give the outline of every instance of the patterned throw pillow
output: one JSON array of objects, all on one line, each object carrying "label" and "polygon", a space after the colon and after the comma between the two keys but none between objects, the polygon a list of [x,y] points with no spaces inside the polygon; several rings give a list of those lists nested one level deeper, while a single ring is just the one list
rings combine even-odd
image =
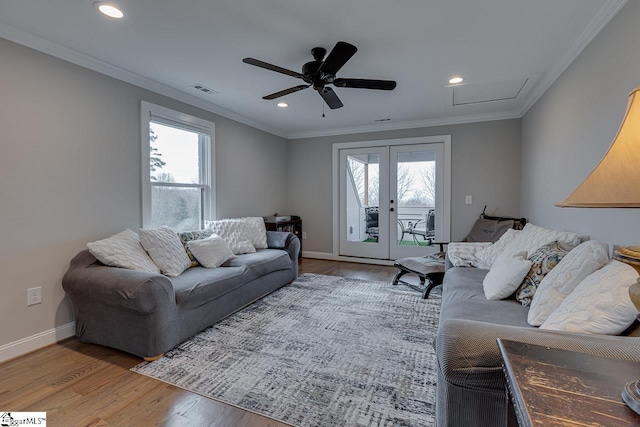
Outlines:
[{"label": "patterned throw pillow", "polygon": [[198,230],[182,232],[179,232],[178,235],[187,255],[191,261],[191,267],[195,267],[199,265],[198,261],[192,253],[187,244],[191,241],[204,239],[213,235],[213,230],[209,229],[205,229],[203,230]]},{"label": "patterned throw pillow", "polygon": [[520,285],[516,292],[516,300],[525,306],[529,306],[533,298],[539,284],[549,271],[551,271],[562,259],[568,252],[557,240],[542,246],[533,252],[529,257],[532,264],[529,272]]}]

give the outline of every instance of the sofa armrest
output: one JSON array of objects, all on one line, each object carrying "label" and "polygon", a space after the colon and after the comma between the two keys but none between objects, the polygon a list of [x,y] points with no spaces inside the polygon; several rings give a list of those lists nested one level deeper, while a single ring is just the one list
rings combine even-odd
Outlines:
[{"label": "sofa armrest", "polygon": [[489,374],[493,372],[502,375],[502,361],[497,344],[497,338],[555,348],[582,352],[599,356],[640,362],[640,338],[636,337],[581,334],[547,331],[536,328],[517,327],[459,319],[448,319],[441,324],[436,340],[436,349],[439,367],[447,380],[456,385],[475,388],[485,388],[490,385],[487,381],[487,376],[478,375],[479,384],[474,381],[473,374]]},{"label": "sofa armrest", "polygon": [[62,279],[63,288],[75,304],[91,303],[112,306],[140,313],[148,313],[153,312],[167,305],[175,305],[175,292],[171,281],[165,276],[158,274],[122,268],[106,266],[98,262],[88,250],[84,250],[72,259],[69,269]]},{"label": "sofa armrest", "polygon": [[281,249],[287,251],[291,259],[297,262],[300,249],[300,242],[298,238],[294,233],[277,231],[267,231],[267,243],[269,248],[274,249]]}]

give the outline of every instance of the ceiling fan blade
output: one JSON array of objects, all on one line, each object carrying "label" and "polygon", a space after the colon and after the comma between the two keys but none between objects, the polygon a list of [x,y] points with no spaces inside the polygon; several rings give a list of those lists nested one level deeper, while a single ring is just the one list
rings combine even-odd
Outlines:
[{"label": "ceiling fan blade", "polygon": [[263,99],[268,100],[272,100],[307,88],[311,85],[300,85],[294,87],[277,92],[263,97]]},{"label": "ceiling fan blade", "polygon": [[319,69],[321,73],[334,76],[357,51],[356,47],[344,41],[339,41],[332,50],[322,64]]},{"label": "ceiling fan blade", "polygon": [[265,69],[280,73],[294,77],[304,79],[304,76],[300,73],[290,70],[274,65],[252,58],[244,58],[242,62],[252,65]]},{"label": "ceiling fan blade", "polygon": [[357,88],[366,89],[389,90],[393,90],[396,86],[396,82],[388,80],[355,79],[349,78],[337,78],[332,82],[336,87]]},{"label": "ceiling fan blade", "polygon": [[342,103],[335,92],[330,88],[324,88],[317,91],[324,100],[330,109],[337,109],[343,107]]}]

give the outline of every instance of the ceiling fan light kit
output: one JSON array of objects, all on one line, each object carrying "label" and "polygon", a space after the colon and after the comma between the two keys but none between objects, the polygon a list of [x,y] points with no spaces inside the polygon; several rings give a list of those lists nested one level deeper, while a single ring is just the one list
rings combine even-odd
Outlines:
[{"label": "ceiling fan light kit", "polygon": [[339,41],[325,59],[326,49],[317,46],[311,50],[314,60],[304,64],[300,73],[274,65],[252,58],[244,58],[242,62],[258,67],[294,77],[303,80],[305,84],[296,86],[264,96],[264,100],[273,100],[292,93],[311,87],[317,91],[327,105],[332,109],[342,108],[343,104],[334,90],[326,85],[344,88],[370,89],[391,91],[396,87],[396,82],[388,80],[359,79],[349,78],[337,78],[336,74],[357,51],[356,47],[344,41]]}]

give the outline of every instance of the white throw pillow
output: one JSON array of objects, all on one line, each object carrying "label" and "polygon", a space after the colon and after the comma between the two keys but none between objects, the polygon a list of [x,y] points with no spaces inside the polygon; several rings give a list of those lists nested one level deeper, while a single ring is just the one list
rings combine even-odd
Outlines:
[{"label": "white throw pillow", "polygon": [[191,261],[187,255],[177,233],[168,227],[164,226],[158,229],[140,229],[138,233],[141,244],[148,253],[152,260],[159,266],[162,273],[167,276],[174,277],[179,275],[191,266]]},{"label": "white throw pillow", "polygon": [[508,229],[500,238],[500,239],[493,244],[481,250],[476,253],[476,258],[486,266],[491,267],[496,260],[504,250],[521,232],[521,231],[513,229]]},{"label": "white throw pillow", "polygon": [[188,248],[201,265],[208,268],[215,268],[220,266],[228,260],[236,258],[236,256],[225,241],[219,236],[215,234],[211,236],[203,239],[191,241],[187,243]]},{"label": "white throw pillow", "polygon": [[516,254],[500,256],[495,262],[483,280],[483,288],[486,298],[490,300],[498,300],[506,298],[513,294],[529,271],[532,264],[532,262],[526,259],[526,252],[521,252]]},{"label": "white throw pillow", "polygon": [[[214,233],[218,235],[225,240],[236,255],[256,252],[256,248],[252,243],[246,221],[239,219],[220,219],[222,220],[208,221],[205,222],[205,226],[212,229]],[[265,240],[266,238],[266,230],[265,232]]]},{"label": "white throw pillow", "polygon": [[628,295],[628,288],[637,281],[638,274],[633,267],[618,261],[614,260],[585,278],[564,300],[555,311],[551,313],[547,319],[540,327],[541,329],[580,333],[616,335],[621,333],[632,324],[638,312]]},{"label": "white throw pillow", "polygon": [[266,228],[264,220],[262,217],[248,217],[239,219],[244,223],[251,242],[255,249],[264,249],[268,248],[266,233]]},{"label": "white throw pillow", "polygon": [[576,287],[581,282],[589,275],[601,268],[609,262],[608,245],[594,240],[589,240],[572,249],[541,281],[533,298],[528,315],[528,323],[533,326],[540,326],[546,321],[548,317]]},{"label": "white throw pillow", "polygon": [[149,272],[154,273],[160,273],[160,269],[147,254],[141,245],[137,234],[129,228],[122,232],[105,239],[87,243],[87,247],[92,255],[105,265]]},{"label": "white throw pillow", "polygon": [[528,223],[524,228],[504,249],[504,253],[515,253],[525,251],[529,254],[531,254],[542,246],[557,240],[563,243],[565,247],[573,248],[579,245],[583,240],[582,236],[574,232],[551,230]]}]

